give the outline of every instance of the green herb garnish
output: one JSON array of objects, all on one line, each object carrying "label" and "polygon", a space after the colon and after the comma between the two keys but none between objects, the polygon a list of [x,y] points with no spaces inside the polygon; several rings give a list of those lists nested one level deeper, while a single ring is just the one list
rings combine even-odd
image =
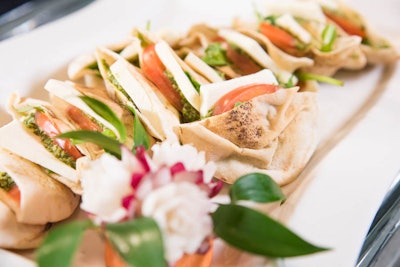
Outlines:
[{"label": "green herb garnish", "polygon": [[317,81],[318,82],[330,84],[339,86],[343,86],[344,84],[344,82],[334,78],[327,76],[309,73],[299,72],[300,73],[296,73],[296,75],[300,81],[313,80]]},{"label": "green herb garnish", "polygon": [[322,45],[320,50],[323,52],[328,52],[332,51],[334,42],[335,42],[337,35],[337,30],[335,26],[331,24],[329,24],[323,29],[322,34]]},{"label": "green herb garnish", "polygon": [[211,66],[221,66],[228,65],[229,61],[226,54],[226,50],[224,49],[223,48],[221,44],[216,42],[217,43],[212,43],[207,47],[205,51],[205,55],[201,59],[206,63]]}]

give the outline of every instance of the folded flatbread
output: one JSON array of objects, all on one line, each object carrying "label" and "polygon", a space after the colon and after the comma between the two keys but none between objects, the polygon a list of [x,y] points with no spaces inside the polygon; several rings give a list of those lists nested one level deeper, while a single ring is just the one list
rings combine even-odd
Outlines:
[{"label": "folded flatbread", "polygon": [[36,224],[45,224],[49,222],[55,222],[60,221],[70,216],[79,204],[79,197],[74,194],[69,188],[47,175],[43,168],[5,149],[0,148],[0,171],[7,174],[14,182],[20,193],[20,199],[17,201],[9,196],[9,194],[4,189],[0,188],[0,200],[8,206],[15,214],[17,221],[21,223]]},{"label": "folded flatbread", "polygon": [[175,129],[182,143],[194,145],[197,149],[205,151],[207,159],[215,161],[217,165],[216,177],[231,184],[239,177],[245,174],[253,172],[265,173],[271,176],[278,184],[283,185],[288,183],[294,179],[304,167],[315,150],[318,141],[317,130],[317,119],[318,115],[317,100],[317,93],[313,91],[299,91],[298,86],[290,89],[280,89],[274,93],[262,95],[240,105],[229,111],[216,116],[209,117],[203,120],[181,125]]},{"label": "folded flatbread", "polygon": [[46,230],[46,226],[42,225],[35,225],[19,223],[16,218],[15,214],[4,204],[0,200],[0,247],[8,249],[25,249],[36,248],[40,243]]}]

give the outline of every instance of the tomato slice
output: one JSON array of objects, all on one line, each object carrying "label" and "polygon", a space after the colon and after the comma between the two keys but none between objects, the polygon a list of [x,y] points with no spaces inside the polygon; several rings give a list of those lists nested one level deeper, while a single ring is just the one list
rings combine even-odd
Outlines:
[{"label": "tomato slice", "polygon": [[284,30],[271,24],[267,22],[262,22],[264,23],[260,23],[259,28],[260,32],[265,36],[275,45],[282,50],[288,53],[292,54],[292,52],[297,50],[296,45],[296,41],[294,37],[290,34]]},{"label": "tomato slice", "polygon": [[165,67],[159,58],[155,50],[155,44],[151,44],[143,49],[142,56],[141,68],[143,71],[146,78],[153,82],[160,91],[165,97],[177,110],[181,111],[182,107],[181,98],[179,94],[175,89],[172,84],[170,80],[165,73],[166,68]]},{"label": "tomato slice", "polygon": [[7,193],[11,199],[15,201],[15,202],[19,204],[20,203],[21,193],[17,185],[13,185],[12,187]]},{"label": "tomato slice", "polygon": [[363,39],[367,37],[367,34],[365,30],[362,26],[355,23],[348,18],[345,17],[335,13],[324,10],[324,14],[331,20],[333,21],[341,28],[347,33],[351,35],[355,35],[359,36]]},{"label": "tomato slice", "polygon": [[76,107],[72,105],[70,105],[67,109],[67,113],[70,118],[82,129],[84,130],[97,131],[101,132],[102,128],[92,121],[83,111]]},{"label": "tomato slice", "polygon": [[241,75],[247,75],[255,73],[261,70],[262,68],[254,62],[254,61],[244,54],[239,52],[231,47],[231,46],[227,45],[226,47],[227,57],[235,66],[239,71]]},{"label": "tomato slice", "polygon": [[221,114],[227,111],[232,109],[238,102],[243,102],[248,101],[255,97],[265,94],[273,93],[280,87],[276,85],[266,84],[251,84],[243,86],[233,90],[226,94],[218,100],[214,108],[212,115],[216,115]]},{"label": "tomato slice", "polygon": [[[55,122],[50,119],[44,112],[38,111],[37,111],[35,115],[35,121],[39,128],[45,132],[48,136],[52,138],[60,134],[61,132],[58,128]],[[54,143],[56,144],[76,160],[81,157],[83,156],[77,148],[72,143],[69,139],[54,138]]]}]

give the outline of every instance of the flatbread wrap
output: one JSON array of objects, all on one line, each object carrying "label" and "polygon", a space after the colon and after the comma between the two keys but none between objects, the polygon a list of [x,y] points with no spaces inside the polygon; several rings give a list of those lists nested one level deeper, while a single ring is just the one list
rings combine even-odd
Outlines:
[{"label": "flatbread wrap", "polygon": [[[98,114],[80,98],[83,96],[87,96],[97,100],[108,106],[123,123],[127,130],[127,136],[123,143],[128,147],[132,147],[133,143],[133,116],[131,112],[119,105],[109,97],[105,89],[103,88],[92,88],[68,81],[62,81],[51,79],[45,84],[44,88],[50,93],[50,103],[54,106],[55,110],[59,112],[61,116],[65,118],[78,129],[102,132],[105,135],[115,139],[121,140],[120,134],[114,125]],[[101,155],[104,151],[98,147],[97,151],[94,147],[92,157],[97,159],[97,155]]]},{"label": "flatbread wrap", "polygon": [[[238,105],[234,105],[233,108],[216,115],[209,116],[200,121],[180,125],[175,129],[182,143],[194,145],[198,149],[205,152],[208,159],[216,162],[217,166],[216,177],[228,183],[232,183],[242,175],[253,172],[267,173],[280,185],[286,184],[293,180],[304,167],[313,153],[318,142],[317,125],[318,112],[317,101],[317,92],[312,90],[304,91],[299,91],[299,87],[285,89],[274,83],[266,85],[276,87],[272,91],[257,96],[246,101],[239,101]],[[252,91],[256,89],[255,85],[266,86],[259,80],[249,84]],[[228,84],[233,90],[227,89],[227,91],[233,92],[236,85]],[[215,113],[219,100],[213,107]],[[233,82],[229,80],[221,83],[223,89],[223,83]],[[209,101],[209,106],[213,106],[213,101]]]},{"label": "flatbread wrap", "polygon": [[71,188],[74,192],[79,193],[81,189],[79,179],[77,175],[76,170],[83,159],[87,157],[92,158],[93,152],[90,147],[85,144],[74,145],[70,140],[57,138],[57,135],[64,132],[76,130],[65,118],[58,116],[53,107],[49,102],[28,98],[20,98],[17,94],[13,94],[10,99],[8,110],[13,116],[13,121],[0,128],[0,146],[26,159],[47,169],[52,177]]},{"label": "flatbread wrap", "polygon": [[49,176],[43,168],[5,149],[0,148],[0,170],[2,185],[6,185],[0,188],[0,201],[7,205],[15,214],[16,220],[20,223],[44,225],[49,222],[55,222],[60,221],[70,216],[79,204],[79,197],[64,185]]},{"label": "flatbread wrap", "polygon": [[46,231],[46,225],[35,225],[20,223],[17,220],[14,213],[4,204],[0,200],[0,248],[11,249],[29,249],[38,247]]},{"label": "flatbread wrap", "polygon": [[135,113],[143,123],[151,136],[158,140],[165,140],[176,141],[176,137],[172,130],[171,126],[179,123],[177,111],[165,99],[161,94],[157,94],[157,90],[155,90],[153,85],[145,78],[139,69],[115,53],[104,48],[99,48],[96,52],[99,68],[108,90],[109,95],[119,103],[135,111]]}]

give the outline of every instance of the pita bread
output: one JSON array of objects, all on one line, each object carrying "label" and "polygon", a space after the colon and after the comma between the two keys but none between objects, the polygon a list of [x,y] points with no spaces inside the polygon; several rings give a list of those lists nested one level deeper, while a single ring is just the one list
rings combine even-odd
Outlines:
[{"label": "pita bread", "polygon": [[242,104],[228,112],[207,118],[201,121],[181,125],[175,129],[182,143],[195,145],[199,151],[205,151],[207,159],[215,161],[217,165],[216,177],[231,184],[239,177],[247,173],[256,172],[267,173],[280,185],[286,184],[293,180],[303,168],[313,153],[318,142],[317,131],[317,93],[309,91],[299,92],[297,87],[289,89],[281,89],[271,94],[262,95]]},{"label": "pita bread", "polygon": [[79,197],[74,194],[69,188],[55,180],[46,174],[42,168],[35,164],[5,149],[0,148],[0,170],[7,173],[14,181],[20,192],[20,202],[18,203],[11,199],[5,191],[0,189],[0,201],[6,204],[12,209],[16,216],[17,221],[21,223],[34,224],[45,224],[49,222],[55,222],[60,221],[70,216],[79,204]]},{"label": "pita bread", "polygon": [[314,61],[314,65],[309,67],[302,68],[302,71],[316,74],[328,76],[332,76],[340,69],[345,69],[356,70],[361,69],[365,67],[367,62],[367,58],[362,51],[360,46],[361,42],[361,38],[357,36],[343,36],[336,39],[335,45],[332,51],[328,52],[322,52],[316,48],[312,48],[312,57]]},{"label": "pita bread", "polygon": [[42,225],[35,225],[19,223],[16,218],[14,213],[4,204],[0,200],[0,247],[8,249],[29,249],[38,247],[46,230],[46,226]]}]

